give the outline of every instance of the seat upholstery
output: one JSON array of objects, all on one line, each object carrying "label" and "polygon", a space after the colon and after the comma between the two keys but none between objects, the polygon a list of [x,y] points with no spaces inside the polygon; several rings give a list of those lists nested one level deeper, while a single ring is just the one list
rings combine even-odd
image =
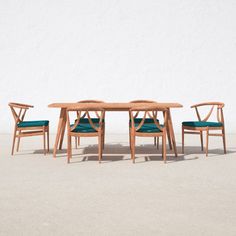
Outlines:
[{"label": "seat upholstery", "polygon": [[182,122],[183,127],[184,126],[193,127],[221,127],[224,125],[220,122],[215,122],[199,121],[184,121],[186,122]]},{"label": "seat upholstery", "polygon": [[[88,123],[80,123],[80,124],[76,126],[76,128],[72,130],[72,132],[81,133],[89,133],[98,132]],[[98,124],[95,124],[97,128],[100,128],[96,125]],[[73,126],[72,124],[71,127]]]},{"label": "seat upholstery", "polygon": [[[155,123],[150,123],[146,124],[143,124],[140,129],[135,132],[150,133],[157,133],[162,132],[156,125]],[[139,125],[139,123],[135,123],[135,127],[138,127]],[[162,127],[163,127],[163,125],[159,125]]]},{"label": "seat upholstery", "polygon": [[49,125],[49,121],[47,120],[39,120],[37,121],[23,121],[18,123],[17,126],[20,128],[34,127],[38,127],[47,126]]},{"label": "seat upholstery", "polygon": [[[154,123],[154,120],[151,118],[146,118],[144,122],[144,124],[147,124]],[[134,122],[136,123],[140,123],[142,120],[142,118],[134,118]],[[158,122],[159,122],[158,118],[157,121]]]},{"label": "seat upholstery", "polygon": [[[89,124],[89,119],[87,118],[80,118],[80,119],[79,123],[84,124]],[[91,121],[94,123],[99,123],[100,119],[98,118],[91,118]],[[75,123],[77,120],[76,118]],[[103,121],[104,123],[104,118]]]}]

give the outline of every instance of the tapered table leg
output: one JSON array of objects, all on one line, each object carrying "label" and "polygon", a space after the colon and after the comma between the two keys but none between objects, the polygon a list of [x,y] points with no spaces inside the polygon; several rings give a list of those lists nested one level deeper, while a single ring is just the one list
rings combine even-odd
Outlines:
[{"label": "tapered table leg", "polygon": [[65,119],[63,119],[62,124],[61,132],[59,146],[59,150],[63,149],[62,148],[64,138],[66,123],[66,113],[65,115]]},{"label": "tapered table leg", "polygon": [[176,157],[178,156],[176,144],[174,131],[173,126],[171,115],[170,109],[168,109],[168,127],[170,134],[171,139],[174,151]]},{"label": "tapered table leg", "polygon": [[59,141],[63,140],[62,135],[64,136],[64,131],[62,132],[63,129],[65,129],[66,119],[66,108],[61,108],[59,120],[57,131],[56,138],[54,146],[53,155],[53,157],[56,157],[57,148],[58,148]]}]

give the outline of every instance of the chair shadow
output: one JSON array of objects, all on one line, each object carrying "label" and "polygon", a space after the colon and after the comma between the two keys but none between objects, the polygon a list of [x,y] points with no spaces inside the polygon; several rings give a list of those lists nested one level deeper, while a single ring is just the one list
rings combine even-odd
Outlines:
[{"label": "chair shadow", "polygon": [[[102,163],[106,163],[118,161],[130,161],[130,147],[126,143],[122,144],[112,143],[110,144],[106,144],[103,153]],[[170,150],[168,145],[167,147],[167,163],[175,163],[181,161],[186,161],[197,160],[200,154],[205,154],[205,150],[201,151],[201,147],[197,146],[185,146],[185,152],[183,155],[181,146],[177,146],[178,157],[175,157],[173,150]],[[159,149],[152,144],[147,144],[141,145],[135,147],[136,160],[138,159],[138,162],[136,161],[136,164],[140,163],[144,163],[150,161],[163,161],[162,156],[161,144]],[[86,161],[98,161],[98,144],[93,144],[95,145],[81,146],[73,150],[81,150],[81,153],[73,153],[72,156],[72,160],[74,160],[70,163],[82,163]],[[209,149],[208,154],[209,152],[209,157],[213,157],[219,155],[225,155],[222,148],[216,149]],[[66,154],[59,157],[67,157],[67,149],[57,150],[57,154]],[[231,148],[227,150],[227,154],[236,153],[236,148]],[[41,149],[39,150],[35,150],[32,154],[42,154],[45,152]],[[53,149],[50,149],[49,154],[53,154]],[[26,155],[21,153],[20,153],[16,155]],[[196,155],[194,157],[190,156],[194,154]],[[143,160],[139,159],[143,158]]]},{"label": "chair shadow", "polygon": [[[185,155],[198,154],[205,154],[205,147],[202,152],[201,147],[197,146],[187,146],[185,147],[184,148],[184,153]],[[218,148],[213,149],[209,148],[208,151],[208,153],[211,157],[212,153],[214,156],[219,155],[225,155],[224,152],[223,147],[222,149]],[[227,149],[227,153],[225,154],[229,154],[236,153],[236,150],[235,151],[231,149],[235,149],[236,148],[231,148],[229,149]],[[182,152],[182,150],[180,147],[180,152]]]},{"label": "chair shadow", "polygon": [[[70,164],[81,163],[88,161],[93,161],[98,162],[98,155],[92,155],[94,154],[90,155],[78,154],[76,155],[72,155],[72,162],[71,160]],[[102,162],[103,164],[112,162],[121,161],[128,160],[123,158],[125,157],[122,155],[107,155],[102,157]],[[77,160],[78,159],[80,160]]]},{"label": "chair shadow", "polygon": [[[103,157],[102,162],[104,161],[108,162],[113,161],[130,161],[130,147],[126,145],[118,144],[106,144],[104,149],[103,152]],[[147,144],[149,145],[144,145],[136,146],[135,150],[136,158],[136,159],[140,159],[140,154],[143,159],[145,160],[137,162],[135,163],[143,163],[149,161],[163,161],[161,148],[159,149],[153,145]],[[83,158],[81,162],[88,160],[86,161],[98,161],[98,155],[97,157],[98,150],[98,146],[96,145],[89,145],[83,149],[83,153],[78,155],[83,157]],[[185,159],[183,154],[179,154],[176,158],[172,150],[167,150],[167,161],[168,163],[180,161],[186,161],[199,159],[197,157]],[[129,158],[125,158],[128,154]]]}]

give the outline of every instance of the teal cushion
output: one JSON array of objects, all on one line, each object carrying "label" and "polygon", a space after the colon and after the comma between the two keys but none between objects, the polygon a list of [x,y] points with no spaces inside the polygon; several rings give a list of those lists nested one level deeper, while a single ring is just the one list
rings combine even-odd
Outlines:
[{"label": "teal cushion", "polygon": [[[78,125],[77,125],[75,129],[73,130],[72,131],[72,132],[83,133],[90,133],[97,132],[91,125],[87,123],[83,124],[82,123]],[[72,123],[71,128],[73,125]],[[97,125],[96,127],[98,127]]]},{"label": "teal cushion", "polygon": [[[89,122],[88,118],[80,118],[80,122],[78,123],[84,124],[88,124]],[[99,123],[100,119],[98,118],[91,118],[92,122],[95,123]],[[104,118],[103,121],[104,123]],[[77,121],[76,119],[75,122]]]},{"label": "teal cushion", "polygon": [[22,128],[25,127],[36,127],[47,126],[49,125],[49,121],[47,120],[40,120],[38,121],[23,121],[17,124],[17,126]]},{"label": "teal cushion", "polygon": [[[162,132],[154,123],[151,123],[147,124],[143,124],[142,127],[136,132],[149,133],[155,133]],[[137,123],[135,123],[135,127],[137,127],[140,125]],[[163,127],[162,124],[161,127]]]},{"label": "teal cushion", "polygon": [[[146,118],[144,122],[144,124],[154,123],[154,120],[151,118]],[[137,123],[141,123],[142,119],[143,118],[134,118],[134,122]],[[157,121],[158,122],[159,122],[158,118]]]},{"label": "teal cushion", "polygon": [[199,121],[184,121],[186,122],[182,122],[183,127],[184,126],[195,127],[221,127],[224,125],[220,122],[215,122]]}]

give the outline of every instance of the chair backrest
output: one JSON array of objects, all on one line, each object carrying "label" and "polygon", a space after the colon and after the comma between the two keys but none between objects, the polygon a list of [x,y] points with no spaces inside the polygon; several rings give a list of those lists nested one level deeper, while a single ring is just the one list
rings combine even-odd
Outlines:
[{"label": "chair backrest", "polygon": [[33,107],[32,105],[17,103],[12,102],[8,104],[11,110],[16,124],[18,124],[18,123],[23,121],[27,110],[30,108],[34,108]]},{"label": "chair backrest", "polygon": [[[166,108],[160,108],[157,106],[156,106],[152,105],[154,106],[142,107],[138,107],[130,109],[131,128],[135,131],[138,132],[139,129],[141,129],[145,122],[145,118],[149,118],[153,120],[153,122],[160,131],[163,131],[163,128],[165,128],[167,124],[167,115],[168,109]],[[136,127],[135,124],[135,120],[137,112],[139,112],[143,113],[143,116],[141,121]],[[158,112],[161,112],[163,116],[164,122],[163,121],[163,126],[160,126],[159,121],[158,123],[157,118]]]},{"label": "chair backrest", "polygon": [[[104,109],[97,108],[97,109],[88,107],[88,108],[79,109],[77,108],[71,108],[67,109],[67,125],[68,131],[73,132],[74,129],[81,123],[81,119],[86,118],[88,119],[89,123],[94,130],[99,131],[100,128],[102,127],[105,113]],[[90,113],[95,111],[99,119],[99,121],[98,123],[94,123],[91,118]],[[76,114],[77,119],[76,119],[74,124],[71,127],[70,120],[70,113],[74,113],[73,112]]]},{"label": "chair backrest", "polygon": [[[213,111],[215,108],[217,112],[216,113],[217,121],[223,123],[224,125],[224,118],[223,111],[224,103],[218,102],[205,102],[207,103],[203,103],[192,105],[191,108],[195,108],[196,113],[199,121],[208,121],[211,116],[212,118],[213,112]],[[200,115],[199,108],[199,107],[203,107],[206,108],[210,107],[210,109],[206,116],[202,119]]]},{"label": "chair backrest", "polygon": [[[156,103],[156,101],[150,100],[132,100],[134,101],[130,101],[130,103]],[[139,114],[139,112],[138,110],[134,116],[134,118],[137,118]],[[130,116],[131,118],[131,114],[129,114]]]},{"label": "chair backrest", "polygon": [[[80,101],[76,102],[78,103],[104,103],[104,101],[96,100],[82,100]],[[99,117],[99,113],[98,115],[97,111],[94,111],[95,114],[98,119]],[[84,113],[81,118],[85,118],[86,116],[86,114]]]},{"label": "chair backrest", "polygon": [[82,101],[78,101],[78,103],[104,103],[104,101],[96,100],[80,100]]},{"label": "chair backrest", "polygon": [[150,100],[132,100],[134,101],[130,101],[130,103],[156,103],[156,101]]}]

